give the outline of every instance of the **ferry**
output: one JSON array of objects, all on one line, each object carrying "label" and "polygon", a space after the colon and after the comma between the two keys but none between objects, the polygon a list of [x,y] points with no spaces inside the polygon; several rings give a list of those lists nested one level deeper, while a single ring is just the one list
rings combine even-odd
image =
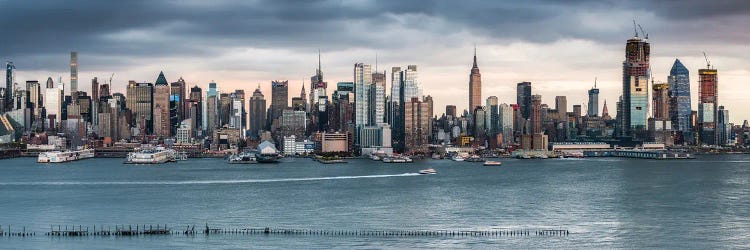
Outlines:
[{"label": "ferry", "polygon": [[175,155],[177,155],[174,150],[170,149],[166,149],[162,147],[152,148],[139,150],[134,152],[128,153],[126,160],[124,163],[129,164],[159,164],[177,160],[175,159]]},{"label": "ferry", "polygon": [[230,164],[254,164],[258,162],[256,156],[257,155],[253,152],[242,152],[242,153],[231,155],[228,160],[229,165]]},{"label": "ferry", "polygon": [[96,155],[94,149],[81,149],[83,150],[64,151],[41,152],[38,156],[37,163],[60,163],[79,160],[83,159],[92,158]]},{"label": "ferry", "polygon": [[486,166],[501,166],[502,164],[502,162],[496,161],[485,161],[483,165]]},{"label": "ferry", "polygon": [[414,161],[410,158],[406,156],[392,156],[390,157],[385,157],[381,160],[385,163],[410,163]]},{"label": "ferry", "polygon": [[420,169],[419,174],[435,174],[437,173],[436,170],[435,170],[431,168],[427,169],[421,170]]}]

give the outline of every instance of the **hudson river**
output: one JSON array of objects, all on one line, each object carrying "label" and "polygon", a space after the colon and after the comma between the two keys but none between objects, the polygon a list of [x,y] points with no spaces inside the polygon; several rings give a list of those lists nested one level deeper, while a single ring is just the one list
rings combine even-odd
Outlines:
[{"label": "hudson river", "polygon": [[[305,159],[284,159],[282,163],[266,165],[229,165],[219,159],[197,159],[160,165],[124,165],[121,159],[92,159],[57,165],[37,164],[33,158],[0,159],[0,227],[17,233],[23,227],[38,234],[30,237],[0,237],[0,248],[39,249],[185,249],[282,248],[286,249],[333,248],[524,248],[626,248],[630,249],[661,248],[687,249],[750,248],[750,155],[724,155],[719,156],[699,156],[696,160],[666,161],[610,158],[527,160],[503,159],[503,167],[486,167],[479,163],[426,160],[408,164],[387,164],[365,160],[351,160],[348,164],[324,165]],[[282,228],[336,230],[522,230],[563,229],[571,233],[566,236],[503,236],[496,237],[394,236],[245,235],[241,234],[197,235],[55,237],[43,235],[54,225],[99,226],[165,224],[176,231],[183,231],[187,225],[194,225],[201,232],[207,222],[211,228]],[[431,167],[437,170],[437,175],[417,175],[417,171]]]}]

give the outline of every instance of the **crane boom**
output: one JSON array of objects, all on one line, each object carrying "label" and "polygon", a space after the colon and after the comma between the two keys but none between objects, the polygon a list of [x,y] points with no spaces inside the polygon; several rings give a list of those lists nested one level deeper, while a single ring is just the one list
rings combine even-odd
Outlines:
[{"label": "crane boom", "polygon": [[709,58],[708,60],[705,50],[703,53],[705,60],[707,64],[707,68],[710,69],[711,64],[710,63]]}]

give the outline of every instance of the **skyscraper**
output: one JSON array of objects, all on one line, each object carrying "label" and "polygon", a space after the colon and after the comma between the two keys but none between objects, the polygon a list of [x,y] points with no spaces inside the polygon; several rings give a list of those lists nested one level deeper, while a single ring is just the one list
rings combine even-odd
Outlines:
[{"label": "skyscraper", "polygon": [[355,101],[355,123],[357,127],[369,125],[369,94],[370,86],[372,83],[372,79],[371,66],[361,63],[356,63],[354,66]]},{"label": "skyscraper", "polygon": [[154,87],[151,83],[138,83],[134,81],[129,81],[126,91],[126,106],[132,113],[132,119],[129,124],[135,124],[135,127],[139,129],[143,133],[150,133],[153,129],[153,113],[154,107],[153,103]]},{"label": "skyscraper", "polygon": [[530,115],[531,99],[532,94],[531,93],[531,82],[522,82],[517,84],[517,102],[521,116],[521,117],[525,119],[529,119]]},{"label": "skyscraper", "polygon": [[372,76],[373,83],[370,88],[370,96],[368,99],[370,102],[369,106],[370,114],[370,125],[381,125],[385,123],[386,97],[385,93],[386,85],[386,76],[385,72],[381,73],[376,71]]},{"label": "skyscraper", "polygon": [[16,67],[14,66],[13,62],[9,61],[6,64],[6,77],[5,100],[5,104],[4,106],[6,110],[4,111],[11,111],[13,107],[14,86],[15,76],[15,71]]},{"label": "skyscraper", "polygon": [[485,127],[489,136],[494,136],[500,132],[500,127],[499,106],[498,98],[495,96],[489,96],[486,101],[486,108],[487,112],[486,117]]},{"label": "skyscraper", "polygon": [[588,106],[587,115],[590,117],[594,117],[598,116],[599,105],[599,100],[598,98],[599,94],[599,90],[597,87],[596,82],[595,80],[594,86],[592,89],[588,90]]},{"label": "skyscraper", "polygon": [[274,123],[279,121],[273,121],[278,119],[283,114],[283,110],[287,108],[289,100],[288,93],[288,81],[272,81],[272,93],[270,109],[270,121],[268,122]]},{"label": "skyscraper", "polygon": [[432,135],[432,124],[431,120],[433,115],[433,101],[430,96],[426,96],[421,100],[416,97],[411,98],[409,101],[404,103],[404,123],[405,131],[404,142],[406,150],[414,152],[415,151],[425,151]]},{"label": "skyscraper", "polygon": [[95,129],[98,123],[99,103],[100,98],[99,93],[99,85],[97,77],[92,78],[91,89],[91,108],[92,106],[91,114],[92,124]]},{"label": "skyscraper", "polygon": [[202,89],[196,85],[190,89],[189,99],[187,105],[188,107],[186,108],[187,114],[186,113],[187,118],[191,119],[191,128],[194,131],[200,131],[203,125],[203,108]]},{"label": "skyscraper", "polygon": [[45,119],[51,123],[44,127],[51,128],[56,128],[62,121],[62,110],[64,94],[64,85],[61,84],[57,87],[53,86],[49,89],[49,85],[51,81],[49,78],[47,83],[48,87],[45,91],[44,99],[45,103],[46,116]]},{"label": "skyscraper", "polygon": [[618,112],[618,117],[622,117],[620,121],[621,136],[633,137],[639,139],[644,139],[647,125],[648,107],[649,103],[648,96],[649,94],[648,81],[650,77],[650,45],[646,37],[641,39],[636,31],[635,37],[627,40],[625,54],[625,59],[623,62],[623,86],[621,107],[622,115]]},{"label": "skyscraper", "polygon": [[692,142],[692,128],[690,118],[692,112],[691,105],[689,70],[681,63],[679,59],[675,59],[668,78],[670,103],[670,117],[673,128],[677,133],[680,139],[685,142]]},{"label": "skyscraper", "polygon": [[657,82],[652,84],[653,92],[652,96],[653,106],[652,116],[655,120],[662,121],[669,120],[669,112],[670,114],[669,105],[669,95],[668,97],[669,89],[669,84],[661,82]]},{"label": "skyscraper", "polygon": [[177,81],[170,84],[170,102],[174,102],[174,108],[170,108],[170,116],[175,118],[176,122],[172,122],[174,132],[179,127],[182,120],[187,119],[185,113],[187,112],[186,109],[187,96],[186,95],[187,86],[185,81],[181,76]]},{"label": "skyscraper", "polygon": [[251,138],[258,138],[260,134],[260,131],[264,130],[266,125],[266,101],[260,89],[260,86],[257,87],[250,98],[249,103],[249,114],[250,118],[249,127],[249,134]]},{"label": "skyscraper", "polygon": [[400,92],[401,86],[400,88],[401,81],[400,77],[401,73],[401,67],[392,67],[391,75],[391,79],[390,106],[390,111],[391,109],[389,120],[390,124],[393,126],[394,121],[396,120],[399,113],[399,106],[402,101],[400,98],[401,96]]},{"label": "skyscraper", "polygon": [[153,107],[156,112],[157,109],[160,113],[154,115],[154,134],[158,136],[165,137],[169,137],[171,133],[170,102],[170,95],[171,89],[162,71],[158,76],[154,86],[153,103]]},{"label": "skyscraper", "polygon": [[530,114],[531,130],[531,134],[535,134],[542,133],[542,106],[542,95],[532,95],[531,101]]},{"label": "skyscraper", "polygon": [[204,122],[203,130],[207,131],[207,135],[212,135],[214,128],[218,127],[218,100],[219,96],[218,95],[217,84],[214,82],[209,82],[208,87],[205,98],[205,102],[203,105],[204,110],[203,115],[204,119],[203,124]]},{"label": "skyscraper", "polygon": [[481,92],[482,88],[481,75],[477,64],[476,47],[475,47],[473,60],[473,64],[469,78],[469,105],[468,110],[472,111],[476,108],[481,106],[482,96]]},{"label": "skyscraper", "polygon": [[[78,69],[77,56],[77,52],[73,51],[70,54],[70,90],[71,96],[75,96],[72,94],[78,91]],[[76,101],[75,99],[74,102]]]},{"label": "skyscraper", "polygon": [[717,70],[709,66],[705,69],[699,69],[699,100],[698,112],[699,134],[701,143],[712,145],[719,145],[718,138],[717,122],[718,110],[718,77]]}]

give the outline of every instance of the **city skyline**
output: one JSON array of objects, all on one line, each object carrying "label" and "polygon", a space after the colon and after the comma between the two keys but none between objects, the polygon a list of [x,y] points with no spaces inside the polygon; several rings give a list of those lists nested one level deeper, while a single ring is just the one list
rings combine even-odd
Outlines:
[{"label": "city skyline", "polygon": [[[322,49],[322,62],[328,84],[351,81],[351,64],[361,62],[385,69],[395,66],[419,65],[421,86],[435,99],[435,106],[456,105],[459,110],[467,109],[469,91],[466,87],[466,75],[471,67],[473,46],[476,42],[482,71],[482,104],[488,96],[497,96],[500,103],[514,103],[516,82],[532,81],[533,94],[542,94],[542,103],[553,103],[555,96],[567,95],[569,107],[580,103],[587,108],[587,91],[593,86],[594,78],[598,79],[600,109],[606,99],[612,107],[621,93],[621,66],[624,43],[633,33],[631,19],[635,18],[649,34],[652,47],[651,69],[654,80],[666,82],[673,61],[678,58],[688,68],[692,79],[698,79],[698,69],[706,68],[702,51],[706,51],[711,62],[720,72],[719,86],[720,104],[732,110],[732,122],[737,124],[750,115],[750,111],[740,108],[750,103],[742,93],[742,84],[748,77],[748,60],[741,57],[740,49],[748,47],[743,43],[749,39],[738,34],[748,9],[746,4],[702,6],[707,3],[697,2],[635,6],[628,3],[595,4],[586,8],[600,11],[594,14],[567,17],[560,13],[569,13],[587,3],[565,5],[553,3],[533,4],[490,4],[486,9],[499,11],[522,10],[532,13],[547,13],[550,6],[560,7],[558,13],[549,18],[532,18],[525,26],[541,29],[537,35],[510,29],[506,32],[476,21],[477,17],[458,17],[447,14],[448,7],[469,8],[448,3],[427,2],[400,11],[390,3],[314,3],[292,4],[275,3],[264,7],[270,10],[263,16],[274,17],[275,25],[291,28],[327,29],[299,24],[299,19],[311,18],[305,15],[293,20],[283,20],[279,10],[289,6],[290,12],[301,11],[300,6],[336,10],[359,9],[373,7],[383,13],[359,18],[346,15],[330,17],[331,27],[338,25],[367,26],[350,20],[370,20],[373,27],[394,26],[385,33],[412,34],[397,46],[389,45],[379,37],[363,43],[336,40],[336,36],[313,36],[306,32],[300,35],[259,32],[269,37],[262,39],[238,30],[236,35],[224,34],[215,45],[188,53],[184,45],[172,46],[169,38],[180,38],[181,21],[184,16],[165,16],[163,20],[148,18],[124,28],[119,16],[97,25],[99,34],[87,33],[80,35],[105,44],[87,45],[82,38],[66,37],[61,40],[33,38],[46,32],[56,32],[55,28],[64,30],[64,26],[52,26],[33,33],[15,28],[11,29],[9,45],[0,49],[0,56],[11,58],[17,68],[16,81],[20,84],[28,80],[42,81],[46,78],[62,76],[65,83],[69,85],[69,52],[78,51],[79,82],[94,78],[105,79],[114,72],[114,84],[111,91],[124,93],[128,81],[152,82],[163,69],[170,82],[182,76],[190,87],[197,85],[206,90],[209,82],[217,82],[221,90],[228,93],[238,88],[250,93],[260,84],[264,94],[269,96],[272,79],[289,80],[290,93],[300,93],[303,79],[314,73],[318,63],[317,50]],[[9,5],[6,10],[50,11],[66,9],[55,4],[30,7],[21,5]],[[155,8],[195,9],[187,15],[201,15],[195,2],[177,5],[150,2]],[[550,19],[579,24],[550,33]],[[59,25],[80,24],[80,30],[94,25],[71,18],[62,18]],[[97,5],[71,11],[83,13],[106,7]],[[308,37],[312,41],[301,46],[293,38]],[[224,11],[231,6],[221,1],[215,8]],[[426,44],[442,32],[448,32],[438,41]],[[26,45],[15,42],[20,38],[34,40]],[[693,110],[697,110],[697,96],[692,94]],[[710,39],[694,36],[698,29]],[[421,22],[415,15],[438,22]],[[698,90],[698,81],[692,80],[691,89]],[[260,10],[255,6],[240,6],[246,10]],[[24,26],[33,28],[36,21],[29,20]],[[687,11],[697,8],[703,11],[701,15]],[[146,39],[149,34],[160,34],[159,38]],[[412,27],[429,26],[428,32]],[[78,87],[87,92],[90,86],[83,84]],[[195,30],[183,36],[199,36]],[[11,18],[13,13],[2,13],[3,18]],[[134,3],[124,9],[137,7],[139,3]],[[275,39],[281,39],[280,43],[268,43]],[[190,42],[199,45],[207,41]],[[388,78],[386,90],[391,88]]]}]

